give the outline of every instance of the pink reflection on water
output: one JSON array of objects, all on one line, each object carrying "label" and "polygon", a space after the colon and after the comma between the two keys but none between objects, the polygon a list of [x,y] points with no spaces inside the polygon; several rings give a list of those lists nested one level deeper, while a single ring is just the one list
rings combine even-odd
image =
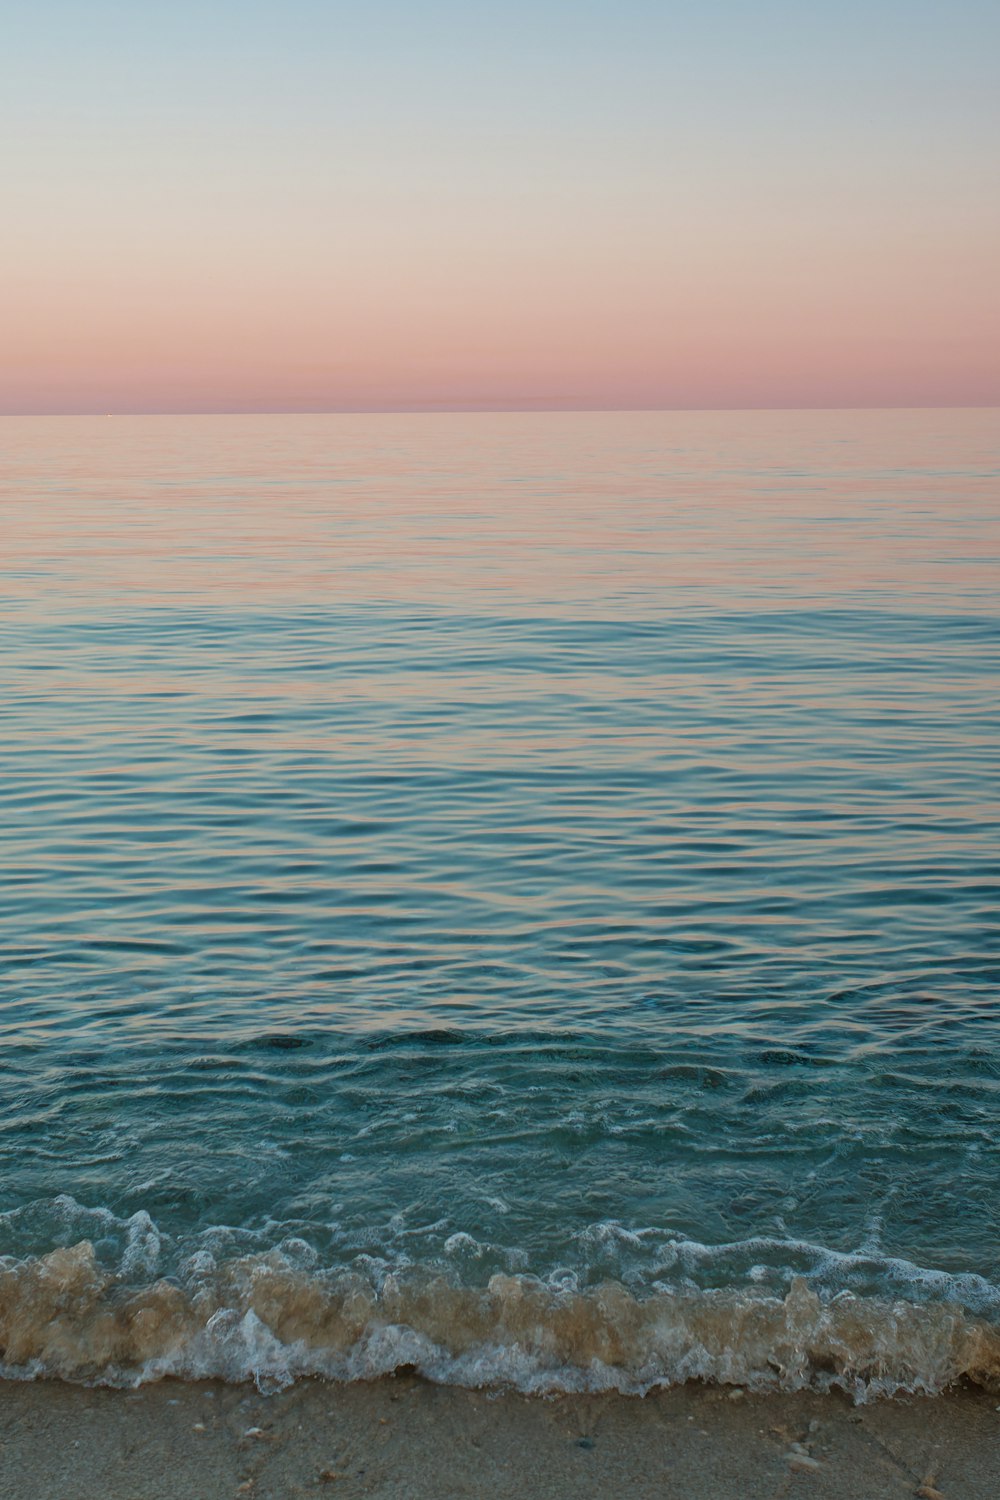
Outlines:
[{"label": "pink reflection on water", "polygon": [[198,609],[235,604],[268,610],[370,604],[551,611],[680,607],[772,607],[823,596],[910,596],[925,608],[995,586],[1000,527],[996,505],[997,413],[972,411],[545,414],[177,418],[10,418],[0,421],[5,462],[0,494],[5,606],[55,612],[101,595],[110,614],[122,602]]}]

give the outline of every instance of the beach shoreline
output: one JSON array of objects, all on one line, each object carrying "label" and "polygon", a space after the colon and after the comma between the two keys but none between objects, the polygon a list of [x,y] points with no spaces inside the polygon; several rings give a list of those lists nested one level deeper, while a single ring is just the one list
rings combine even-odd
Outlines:
[{"label": "beach shoreline", "polygon": [[686,1384],[638,1398],[613,1393],[540,1397],[436,1385],[408,1373],[371,1382],[302,1381],[275,1396],[261,1396],[252,1386],[167,1380],[128,1391],[73,1385],[57,1381],[0,1381],[0,1492],[6,1500],[304,1500],[308,1497],[383,1497],[388,1500],[446,1500],[524,1496],[553,1500],[582,1496],[687,1497],[691,1500],[771,1500],[796,1495],[843,1500],[993,1500],[1000,1491],[1000,1411],[996,1394],[961,1386],[937,1396],[879,1400],[855,1407],[843,1393],[754,1394],[725,1386]]}]

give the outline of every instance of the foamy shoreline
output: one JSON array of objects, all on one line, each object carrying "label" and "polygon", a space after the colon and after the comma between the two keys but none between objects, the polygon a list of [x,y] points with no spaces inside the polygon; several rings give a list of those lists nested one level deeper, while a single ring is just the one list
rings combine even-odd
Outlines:
[{"label": "foamy shoreline", "polygon": [[[900,1394],[936,1394],[964,1380],[988,1390],[1000,1390],[1000,1329],[951,1302],[918,1303],[843,1294],[824,1300],[798,1276],[783,1297],[745,1290],[659,1291],[639,1300],[619,1282],[606,1282],[584,1291],[555,1287],[527,1276],[493,1275],[487,1287],[463,1286],[436,1274],[388,1275],[379,1286],[354,1273],[301,1273],[279,1254],[238,1258],[222,1264],[202,1256],[185,1286],[170,1278],[131,1287],[99,1265],[90,1241],[0,1265],[0,1378],[56,1378],[126,1388],[166,1379],[252,1381],[263,1394],[307,1378],[366,1382],[405,1371],[467,1389],[512,1389],[524,1394],[643,1394],[696,1380],[761,1392],[842,1389],[859,1402]],[[996,1289],[982,1282],[992,1303]]]},{"label": "foamy shoreline", "polygon": [[409,1375],[352,1385],[307,1381],[269,1398],[247,1386],[166,1381],[125,1392],[53,1382],[0,1382],[0,1494],[7,1500],[303,1500],[312,1496],[375,1496],[390,1500],[458,1500],[458,1496],[574,1500],[580,1497],[692,1497],[696,1500],[767,1500],[798,1494],[829,1500],[993,1500],[1000,1489],[1000,1417],[996,1396],[963,1387],[936,1397],[878,1401],[857,1409],[841,1394],[754,1395],[695,1383],[640,1398],[612,1394],[535,1398],[438,1386]]}]

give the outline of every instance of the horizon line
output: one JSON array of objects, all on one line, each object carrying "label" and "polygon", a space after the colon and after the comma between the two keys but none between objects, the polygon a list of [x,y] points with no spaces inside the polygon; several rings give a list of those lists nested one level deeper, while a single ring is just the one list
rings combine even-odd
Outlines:
[{"label": "horizon line", "polygon": [[790,405],[767,404],[755,405],[596,405],[562,406],[519,405],[485,406],[458,404],[387,405],[348,407],[300,407],[140,408],[132,410],[104,411],[98,408],[20,411],[0,410],[0,420],[71,418],[222,417],[415,415],[529,415],[714,413],[864,411],[1000,410],[1000,398],[992,401],[950,402],[850,403]]}]

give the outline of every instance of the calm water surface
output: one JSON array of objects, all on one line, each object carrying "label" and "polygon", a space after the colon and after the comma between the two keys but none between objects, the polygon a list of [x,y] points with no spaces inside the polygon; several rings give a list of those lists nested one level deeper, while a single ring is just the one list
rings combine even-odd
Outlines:
[{"label": "calm water surface", "polygon": [[[465,1345],[398,1298],[415,1286],[479,1299],[526,1287],[558,1312],[615,1294],[661,1307],[781,1307],[808,1293],[813,1321],[849,1294],[1000,1319],[1000,424],[995,411],[868,413],[21,419],[0,422],[0,1256],[0,1288],[24,1326],[68,1319],[76,1354],[7,1336],[10,1371],[48,1368],[95,1377],[170,1355],[178,1369],[346,1371],[410,1361],[442,1378],[479,1377],[531,1380],[487,1339]],[[185,1325],[164,1350],[93,1343],[96,1314],[168,1288],[194,1306],[208,1285],[227,1348]],[[349,1285],[371,1302],[361,1329],[341,1339],[285,1326],[251,1288],[280,1278],[315,1297]],[[631,1369],[637,1385],[693,1369],[644,1344],[641,1359],[556,1345],[531,1345],[531,1371]],[[69,1276],[76,1311],[35,1299],[45,1264]],[[938,1379],[925,1348],[896,1385]]]}]

